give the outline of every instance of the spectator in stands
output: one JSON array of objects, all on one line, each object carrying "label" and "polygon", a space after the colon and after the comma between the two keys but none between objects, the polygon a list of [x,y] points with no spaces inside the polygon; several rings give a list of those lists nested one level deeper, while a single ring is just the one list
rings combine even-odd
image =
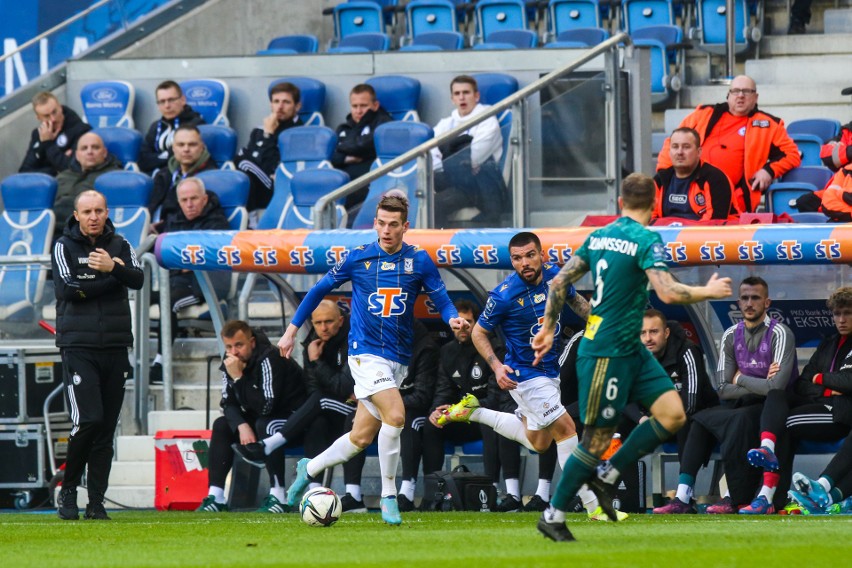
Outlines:
[{"label": "spectator in stands", "polygon": [[[460,299],[455,304],[460,316],[471,324],[471,328],[454,332],[455,338],[441,347],[437,378],[434,394],[434,400],[430,401],[431,413],[423,430],[423,474],[433,473],[444,468],[444,441],[451,441],[455,444],[482,440],[485,474],[491,478],[495,486],[499,484],[501,463],[506,483],[506,496],[496,510],[503,512],[519,511],[522,507],[519,477],[520,473],[520,463],[519,444],[495,433],[492,428],[484,424],[453,422],[440,425],[437,420],[448,407],[466,394],[471,393],[478,398],[483,407],[513,413],[517,407],[507,392],[500,389],[490,366],[478,352],[472,340],[471,331],[480,314],[478,307],[469,300]],[[496,339],[491,341],[495,353],[502,360],[506,350]]]},{"label": "spectator in stands", "polygon": [[[206,190],[202,181],[195,177],[189,177],[178,181],[176,192],[179,207],[177,213],[162,221],[160,233],[196,230],[224,230],[229,228],[229,223],[216,194]],[[169,270],[169,285],[172,308],[171,315],[171,326],[173,338],[177,335],[178,325],[177,315],[182,309],[205,302],[202,293],[193,271],[185,270]],[[149,372],[149,381],[154,384],[162,383],[162,359],[159,348]],[[226,292],[230,277],[230,273],[222,272],[211,275],[215,289],[220,295]]]},{"label": "spectator in stands", "polygon": [[[822,202],[826,189],[819,188],[814,192],[801,195],[796,201],[796,207],[799,212],[823,212],[834,220],[847,222],[852,218],[849,214],[852,209],[847,202],[846,191],[834,189],[828,199],[828,211],[822,208]],[[852,122],[841,127],[840,135],[822,146],[820,154],[823,165],[833,171],[838,172],[849,166],[852,161]],[[843,188],[849,174],[848,173],[838,179],[836,185]],[[833,184],[835,180],[831,180],[826,186],[826,188]]]},{"label": "spectator in stands", "polygon": [[[733,204],[736,209],[743,212],[755,212],[762,196],[773,180],[800,165],[801,159],[797,146],[787,134],[783,120],[757,109],[758,94],[755,82],[750,77],[742,75],[733,79],[728,92],[727,102],[714,105],[701,105],[681,122],[680,127],[693,128],[701,136],[702,159],[726,173],[734,187]],[[663,170],[671,166],[670,139],[667,139],[658,157],[657,170]]]},{"label": "spectator in stands", "polygon": [[[502,154],[503,141],[497,118],[491,117],[431,151],[435,180],[435,208],[437,226],[444,226],[449,220],[449,216],[464,208],[475,207],[480,211],[471,221],[492,224],[498,222],[504,210],[508,192],[498,164]],[[451,100],[455,110],[435,126],[434,134],[437,138],[487,110],[490,106],[481,104],[477,82],[472,76],[460,75],[452,80],[450,86]]]},{"label": "spectator in stands", "polygon": [[846,166],[852,162],[852,122],[841,127],[840,133],[837,137],[823,145],[820,153],[823,164],[834,172]]},{"label": "spectator in stands", "polygon": [[[717,406],[719,401],[707,372],[704,357],[698,346],[687,338],[683,327],[676,322],[669,322],[663,313],[653,308],[645,311],[641,333],[642,344],[651,352],[671,378],[681,398],[687,417],[687,423],[676,434],[679,458],[683,456],[683,451],[694,414],[703,409]],[[649,413],[640,407],[640,413],[636,422],[646,421]]]},{"label": "spectator in stands", "polygon": [[292,83],[284,82],[275,85],[270,89],[269,96],[271,111],[263,120],[262,128],[253,128],[247,145],[238,151],[236,167],[247,174],[251,183],[247,207],[249,212],[266,208],[272,197],[275,171],[281,160],[278,144],[278,137],[285,129],[302,125],[298,115],[301,105],[299,88]]},{"label": "spectator in stands", "polygon": [[122,169],[122,164],[116,157],[108,153],[103,141],[95,132],[88,132],[79,137],[74,156],[70,163],[68,169],[61,171],[57,176],[57,191],[53,208],[57,220],[55,238],[60,235],[67,219],[73,212],[73,204],[76,196],[85,191],[94,189],[95,180],[105,173]]},{"label": "spectator in stands", "polygon": [[44,91],[36,94],[31,101],[39,126],[33,130],[27,152],[19,169],[19,173],[43,173],[53,176],[69,167],[74,149],[80,136],[91,130],[91,126],[83,122],[75,112],[66,106],[60,104],[57,98],[50,92]]},{"label": "spectator in stands", "polygon": [[[171,216],[177,215],[179,209],[176,188],[181,180],[197,175],[201,171],[213,170],[217,169],[207,150],[197,127],[190,125],[181,125],[174,134],[173,149],[174,155],[169,158],[167,167],[160,168],[154,177],[152,190],[148,205],[152,218],[156,218],[156,212],[160,208],[159,223],[167,222]],[[155,224],[155,228],[162,225]]]},{"label": "spectator in stands", "polygon": [[[227,498],[224,492],[225,481],[233,461],[232,443],[245,444],[256,443],[258,439],[275,430],[279,423],[286,420],[306,399],[306,387],[302,369],[293,360],[281,357],[263,332],[253,329],[243,320],[228,321],[220,332],[226,351],[220,369],[222,373],[222,397],[220,405],[224,414],[213,422],[209,453],[209,491],[197,511],[220,512],[228,510]],[[270,481],[270,493],[257,511],[263,513],[289,513],[285,497],[285,457],[283,452],[274,452],[265,459]]]},{"label": "spectator in stands", "polygon": [[189,106],[179,84],[170,79],[159,84],[155,90],[157,106],[162,116],[150,126],[140,149],[138,164],[141,171],[151,174],[156,170],[166,167],[173,154],[172,148],[174,135],[180,126],[194,126],[205,123],[203,117]]},{"label": "spectator in stands", "polygon": [[693,220],[726,220],[730,213],[740,213],[731,209],[732,190],[731,183],[725,173],[715,166],[701,160],[700,136],[693,128],[683,127],[674,130],[670,138],[670,155],[672,166],[658,171],[654,179],[657,192],[657,198],[653,218],[674,217]]},{"label": "spectator in stands", "polygon": [[813,0],[794,0],[790,8],[790,19],[788,31],[788,35],[801,35],[806,33],[806,25],[810,22],[811,16],[811,5]]},{"label": "spectator in stands", "polygon": [[[349,94],[350,112],[344,123],[337,127],[338,143],[332,157],[332,164],[335,168],[345,171],[353,180],[367,173],[376,157],[376,152],[373,138],[376,128],[380,125],[393,120],[389,113],[381,107],[373,87],[367,84],[357,84]],[[349,217],[354,220],[354,214],[368,195],[369,188],[365,187],[346,197],[345,207],[350,212]]]},{"label": "spectator in stands", "polygon": [[[677,494],[669,504],[654,509],[654,513],[677,514],[694,512],[692,501],[695,478],[702,464],[707,461],[717,441],[721,446],[729,492],[719,503],[708,507],[707,513],[728,514],[737,512],[737,507],[751,499],[756,482],[745,462],[763,469],[763,484],[756,499],[738,511],[742,514],[772,514],[775,510],[773,502],[779,481],[779,461],[775,454],[777,448],[783,462],[786,458],[785,422],[788,411],[787,387],[797,376],[795,341],[791,329],[767,314],[770,303],[767,283],[761,277],[751,276],[743,280],[739,288],[739,306],[744,320],[726,329],[722,337],[717,375],[718,392],[723,404],[696,413],[683,451]],[[760,448],[746,450],[759,439]]]},{"label": "spectator in stands", "polygon": [[789,494],[793,502],[810,514],[847,514],[852,513],[852,435],[846,437],[841,447],[822,472],[818,479],[812,479],[799,472],[794,474],[792,480],[792,489]]},{"label": "spectator in stands", "polygon": [[838,222],[852,222],[852,164],[848,164],[839,169],[829,181],[825,188],[799,198],[797,202],[800,211],[815,210],[811,206],[818,198],[819,202],[818,210],[828,216],[830,220]]}]

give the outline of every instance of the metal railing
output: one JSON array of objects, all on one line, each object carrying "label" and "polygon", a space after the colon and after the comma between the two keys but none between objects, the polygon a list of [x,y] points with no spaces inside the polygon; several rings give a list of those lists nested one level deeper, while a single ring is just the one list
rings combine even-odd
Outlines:
[{"label": "metal railing", "polygon": [[[490,107],[485,111],[442,135],[431,139],[330,193],[319,198],[313,208],[314,229],[328,229],[336,227],[336,219],[333,203],[380,178],[416,158],[428,159],[427,152],[447,142],[486,120],[496,116],[510,107],[518,105],[529,96],[535,94],[564,76],[603,54],[607,57],[608,61],[605,67],[608,73],[618,65],[615,55],[620,46],[632,51],[633,44],[629,34],[619,33],[589,50],[572,62],[551,72]],[[616,113],[611,109],[607,126],[610,130],[611,140],[616,140],[617,126]],[[523,225],[523,208],[516,203],[514,223],[517,227]],[[608,178],[611,172],[613,181],[619,175],[614,160],[607,159]],[[426,179],[428,184],[426,194],[427,209],[431,212],[431,179]],[[610,91],[607,101],[608,105],[617,105],[617,99]]]}]

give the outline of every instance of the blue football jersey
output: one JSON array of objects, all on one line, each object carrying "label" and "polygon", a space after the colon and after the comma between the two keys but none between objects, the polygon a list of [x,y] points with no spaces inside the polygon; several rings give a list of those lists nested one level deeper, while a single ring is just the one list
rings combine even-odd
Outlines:
[{"label": "blue football jersey", "polygon": [[[561,322],[571,310],[567,302],[556,324],[554,346],[536,367],[531,364],[536,356],[530,344],[539,330],[544,318],[546,302],[552,279],[559,273],[559,267],[545,262],[542,268],[542,281],[537,285],[529,285],[516,273],[512,273],[503,282],[490,292],[485,308],[478,321],[478,325],[491,332],[500,325],[506,338],[507,352],[504,362],[516,372],[513,379],[519,382],[542,376],[559,377],[559,356],[561,352]],[[572,298],[577,292],[572,285],[567,294]]]},{"label": "blue football jersey", "polygon": [[445,322],[458,315],[448,295],[444,284],[433,261],[424,250],[404,243],[398,253],[388,254],[375,242],[354,249],[313,287],[300,305],[292,320],[293,325],[301,326],[325,295],[347,281],[352,281],[352,294],[349,342],[349,355],[370,354],[408,365],[411,358],[415,301],[422,288],[428,294],[436,311],[440,312]]}]

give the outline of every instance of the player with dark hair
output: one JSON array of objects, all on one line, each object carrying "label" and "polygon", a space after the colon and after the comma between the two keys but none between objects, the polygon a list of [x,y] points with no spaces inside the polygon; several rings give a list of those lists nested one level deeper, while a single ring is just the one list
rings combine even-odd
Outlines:
[{"label": "player with dark hair", "polygon": [[[686,421],[683,406],[670,378],[640,340],[642,320],[648,300],[647,283],[651,283],[661,300],[667,303],[694,303],[710,298],[723,298],[731,294],[730,279],[712,276],[706,286],[698,287],[681,284],[674,280],[664,260],[664,249],[660,236],[646,229],[655,205],[655,188],[652,178],[641,174],[632,174],[623,180],[619,202],[622,213],[619,219],[593,232],[553,279],[541,326],[532,343],[535,354],[534,364],[550,356],[564,303],[574,295],[573,284],[591,270],[595,289],[585,333],[579,348],[577,363],[580,415],[585,426],[582,440],[568,460],[550,506],[538,521],[538,530],[554,541],[573,541],[574,537],[565,524],[565,512],[573,495],[585,482],[595,492],[604,511],[612,521],[619,520],[612,499],[620,472],[673,435]],[[636,427],[608,462],[600,464],[600,456],[608,449],[623,406],[635,400],[650,410],[653,417]]]},{"label": "player with dark hair", "polygon": [[453,329],[468,326],[467,322],[458,316],[434,263],[424,250],[405,243],[402,238],[409,227],[407,199],[395,196],[385,196],[378,203],[374,225],[379,241],[357,247],[332,269],[307,293],[278,344],[282,356],[290,357],[298,330],[324,296],[345,282],[352,282],[352,309],[349,339],[349,366],[355,382],[355,393],[358,403],[352,430],[342,436],[316,458],[299,460],[297,475],[288,492],[288,502],[292,507],[300,499],[311,479],[327,468],[347,461],[367,447],[378,434],[379,461],[382,474],[381,507],[383,520],[390,524],[401,525],[395,480],[400,452],[400,437],[405,419],[405,411],[399,387],[407,374],[412,351],[414,307],[417,295],[424,288],[445,322]]}]

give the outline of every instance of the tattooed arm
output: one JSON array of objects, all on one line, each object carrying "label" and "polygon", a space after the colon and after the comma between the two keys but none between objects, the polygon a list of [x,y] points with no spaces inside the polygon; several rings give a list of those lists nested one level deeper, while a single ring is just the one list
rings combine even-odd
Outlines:
[{"label": "tattooed arm", "polygon": [[669,271],[650,268],[645,271],[652,286],[661,300],[668,304],[689,304],[698,302],[708,299],[721,299],[731,295],[731,278],[719,278],[715,272],[704,286],[689,286],[676,281]]},{"label": "tattooed arm", "polygon": [[[569,286],[580,279],[588,270],[588,266],[583,259],[576,255],[571,257],[552,281],[545,309],[544,320],[540,329],[533,340],[532,347],[536,354],[533,364],[538,364],[542,357],[552,348],[554,331],[556,323],[567,299]],[[588,319],[589,311],[588,303],[582,298],[582,302],[572,299],[572,309],[584,319]],[[579,294],[574,298],[580,298]],[[581,303],[586,305],[581,307]]]},{"label": "tattooed arm", "polygon": [[580,317],[584,321],[588,319],[590,313],[591,307],[588,301],[577,292],[573,297],[567,298],[567,302],[576,315]]}]

